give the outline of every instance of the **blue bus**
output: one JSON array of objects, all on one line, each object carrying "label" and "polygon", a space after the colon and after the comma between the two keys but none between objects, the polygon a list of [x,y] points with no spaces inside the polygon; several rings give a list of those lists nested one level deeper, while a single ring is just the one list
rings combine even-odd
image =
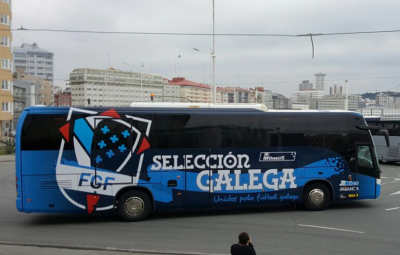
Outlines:
[{"label": "blue bus", "polygon": [[302,203],[307,210],[324,210],[331,202],[378,198],[380,191],[380,171],[370,131],[362,115],[354,112],[338,111],[289,111],[267,110],[261,107],[248,107],[188,104],[167,106],[155,103],[122,108],[29,107],[23,111],[18,123],[16,137],[16,182],[17,192],[16,203],[18,211],[30,213],[83,213],[90,214],[116,212],[124,221],[137,221],[145,219],[151,211],[175,208],[229,207],[266,204]]}]

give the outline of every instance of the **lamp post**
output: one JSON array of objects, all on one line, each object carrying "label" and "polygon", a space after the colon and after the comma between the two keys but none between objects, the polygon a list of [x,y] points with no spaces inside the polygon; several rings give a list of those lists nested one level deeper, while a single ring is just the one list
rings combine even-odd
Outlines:
[{"label": "lamp post", "polygon": [[216,102],[216,63],[215,46],[215,13],[214,2],[215,0],[212,1],[213,9],[213,48],[212,52],[213,64],[213,83],[214,95],[213,101],[215,105]]},{"label": "lamp post", "polygon": [[[215,11],[214,4],[215,0],[212,0],[212,8],[213,32],[213,45],[212,52],[207,54],[211,54],[213,62],[213,99],[212,101],[215,105],[216,101],[216,62],[215,43]],[[195,48],[192,48],[195,50],[201,52],[203,52]],[[204,52],[204,53],[208,53],[206,52]]]},{"label": "lamp post", "polygon": [[[141,100],[139,101],[143,101],[143,91],[142,76],[142,69],[144,66],[144,64],[142,63],[138,66],[140,66],[140,84],[141,90],[139,99]],[[137,68],[137,65],[133,65],[125,62],[123,64],[130,66],[136,66]]]},{"label": "lamp post", "polygon": [[211,56],[213,60],[213,81],[212,96],[212,100],[210,100],[214,103],[216,103],[216,74],[215,66],[216,68],[215,61],[215,56],[214,52],[208,52],[200,50],[196,48],[193,48],[193,50],[204,53],[209,54],[211,54]]}]

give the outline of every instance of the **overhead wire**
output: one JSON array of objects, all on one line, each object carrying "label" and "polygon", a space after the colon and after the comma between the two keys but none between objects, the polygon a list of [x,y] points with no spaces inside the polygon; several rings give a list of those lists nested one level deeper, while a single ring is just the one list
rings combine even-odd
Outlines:
[{"label": "overhead wire", "polygon": [[325,33],[293,34],[284,34],[262,33],[204,33],[196,33],[174,32],[148,32],[126,31],[110,31],[88,30],[80,30],[60,29],[38,28],[26,28],[22,26],[18,28],[0,29],[0,31],[4,30],[11,31],[22,31],[45,32],[52,32],[75,33],[102,34],[114,34],[137,35],[160,35],[183,36],[238,36],[261,37],[289,37],[320,36],[327,36],[346,35],[369,34],[392,33],[396,33],[400,32],[400,30],[388,30],[366,31],[340,32],[329,33]]}]

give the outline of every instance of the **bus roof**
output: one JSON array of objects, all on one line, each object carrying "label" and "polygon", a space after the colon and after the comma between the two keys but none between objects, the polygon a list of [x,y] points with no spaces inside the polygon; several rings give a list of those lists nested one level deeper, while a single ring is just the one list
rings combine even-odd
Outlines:
[{"label": "bus roof", "polygon": [[270,110],[260,109],[260,107],[254,104],[240,108],[237,104],[233,107],[223,105],[212,105],[212,107],[182,107],[184,106],[176,107],[107,107],[54,107],[32,106],[24,110],[36,114],[64,114],[69,112],[70,108],[93,110],[94,111],[108,110],[112,108],[118,111],[125,112],[129,112],[154,113],[154,112],[161,113],[202,113],[206,114],[221,113],[250,113],[269,114],[267,113],[276,114],[295,114],[302,115],[317,114],[350,115],[361,117],[363,116],[357,112],[338,110]]}]

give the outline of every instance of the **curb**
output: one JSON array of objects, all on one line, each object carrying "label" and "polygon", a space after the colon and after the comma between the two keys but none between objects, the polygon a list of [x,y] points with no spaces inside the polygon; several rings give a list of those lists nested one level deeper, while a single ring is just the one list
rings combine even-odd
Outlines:
[{"label": "curb", "polygon": [[23,243],[0,241],[0,245],[16,246],[29,247],[43,248],[64,249],[74,250],[91,251],[109,251],[123,253],[140,254],[144,254],[148,255],[152,254],[159,255],[225,255],[227,254],[209,253],[205,253],[186,251],[174,251],[150,250],[130,249],[126,249],[110,247],[102,247],[102,248],[87,246],[81,246],[63,245],[45,244]]}]

